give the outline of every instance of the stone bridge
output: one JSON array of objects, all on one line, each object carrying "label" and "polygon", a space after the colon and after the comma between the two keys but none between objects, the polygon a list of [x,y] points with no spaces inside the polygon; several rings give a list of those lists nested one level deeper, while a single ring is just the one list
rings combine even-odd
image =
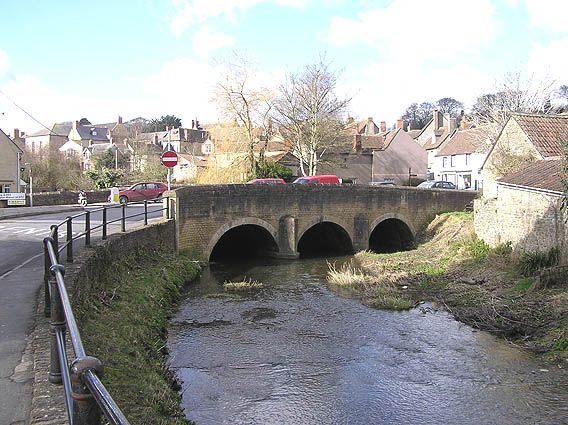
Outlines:
[{"label": "stone bridge", "polygon": [[360,250],[370,249],[376,252],[390,252],[407,249],[413,246],[416,234],[427,226],[441,212],[460,211],[479,194],[472,191],[419,189],[408,187],[374,187],[351,185],[197,185],[184,187],[164,194],[172,199],[172,208],[176,221],[176,245],[179,252],[189,252],[197,258],[206,262],[225,257],[237,257],[242,254],[263,254],[281,258],[296,258],[300,255],[331,253],[345,254]]}]

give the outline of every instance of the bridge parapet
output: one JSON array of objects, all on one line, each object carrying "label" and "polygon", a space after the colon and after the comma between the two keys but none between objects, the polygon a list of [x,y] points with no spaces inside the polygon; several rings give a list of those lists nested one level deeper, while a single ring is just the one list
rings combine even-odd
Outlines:
[{"label": "bridge parapet", "polygon": [[253,226],[260,229],[267,239],[273,239],[272,251],[275,256],[290,258],[297,257],[300,240],[310,229],[321,223],[330,223],[343,230],[350,240],[354,251],[368,249],[370,236],[384,222],[389,220],[402,226],[412,238],[440,213],[463,210],[479,193],[471,191],[420,189],[406,187],[385,187],[314,185],[196,185],[180,188],[168,193],[174,200],[174,212],[176,220],[176,243],[178,251],[190,252],[202,261],[208,261],[215,246],[225,233],[240,226]]}]

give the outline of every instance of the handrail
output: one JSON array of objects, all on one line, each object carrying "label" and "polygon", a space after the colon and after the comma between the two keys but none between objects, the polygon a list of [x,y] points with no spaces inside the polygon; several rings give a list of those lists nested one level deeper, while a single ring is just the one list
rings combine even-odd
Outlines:
[{"label": "handrail", "polygon": [[[119,221],[121,222],[121,232],[126,232],[126,219],[144,215],[144,225],[148,225],[148,214],[147,201],[144,201],[144,212],[126,216],[125,205],[115,206],[104,206],[99,209],[84,212],[68,217],[59,224],[51,226],[49,236],[44,239],[44,259],[45,315],[50,317],[51,333],[51,356],[49,382],[63,384],[68,418],[71,425],[101,425],[101,412],[112,425],[129,425],[128,421],[100,380],[103,375],[103,365],[98,359],[86,355],[77,324],[75,320],[64,280],[65,268],[59,261],[59,253],[67,249],[66,262],[73,262],[73,241],[85,236],[85,245],[89,246],[92,232],[102,228],[102,240],[107,238],[107,225]],[[67,329],[76,359],[69,366],[65,345],[65,336]],[[85,230],[73,237],[73,220],[85,216]],[[110,221],[106,221],[107,209],[118,207],[122,209],[121,218]],[[92,213],[102,211],[103,223],[91,228],[90,217]],[[170,198],[164,198],[166,204],[160,209],[151,211],[150,214],[166,211],[166,218],[169,218]],[[59,245],[59,227],[66,228],[66,243]]]}]

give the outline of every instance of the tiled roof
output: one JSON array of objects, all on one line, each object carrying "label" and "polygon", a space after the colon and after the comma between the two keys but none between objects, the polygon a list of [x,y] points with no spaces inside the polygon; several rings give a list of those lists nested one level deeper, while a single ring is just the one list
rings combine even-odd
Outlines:
[{"label": "tiled roof", "polygon": [[83,140],[104,141],[108,142],[109,140],[107,136],[108,132],[108,129],[104,127],[86,126],[77,126],[77,131],[82,141]]},{"label": "tiled roof", "polygon": [[53,135],[67,137],[72,128],[71,124],[62,123],[60,124],[56,124],[52,125],[50,129],[43,129],[37,132],[27,136],[28,137],[43,136],[51,134]]},{"label": "tiled roof", "polygon": [[436,156],[444,156],[461,154],[482,153],[488,153],[491,148],[491,143],[488,139],[488,133],[485,128],[476,128],[472,129],[455,131],[446,145],[439,150]]},{"label": "tiled roof", "polygon": [[568,140],[568,116],[564,115],[547,115],[525,114],[515,114],[512,116],[534,145],[540,154],[545,158],[564,156],[563,144]]},{"label": "tiled roof", "polygon": [[196,155],[182,153],[178,155],[183,158],[189,162],[195,164],[195,166],[200,167],[207,167],[207,160],[205,157]]},{"label": "tiled roof", "polygon": [[435,149],[439,147],[447,138],[449,135],[448,129],[444,127],[436,131],[435,133],[437,137],[435,142],[433,142],[431,137],[427,140],[423,147],[426,150]]},{"label": "tiled roof", "polygon": [[554,160],[545,160],[537,161],[524,168],[523,170],[499,179],[498,178],[497,183],[502,183],[531,188],[543,189],[549,191],[562,192],[563,159],[558,159]]}]

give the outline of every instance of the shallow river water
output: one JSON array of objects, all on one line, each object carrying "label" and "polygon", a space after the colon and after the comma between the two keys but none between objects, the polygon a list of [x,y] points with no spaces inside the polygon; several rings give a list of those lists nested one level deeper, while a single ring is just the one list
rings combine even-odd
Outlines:
[{"label": "shallow river water", "polygon": [[[170,368],[176,372],[182,384],[183,406],[186,417],[198,424],[563,424],[568,424],[568,374],[563,370],[540,362],[533,356],[499,339],[456,322],[449,314],[424,307],[405,312],[394,312],[372,309],[349,297],[332,291],[325,284],[327,265],[324,258],[289,262],[265,262],[261,265],[247,264],[210,266],[196,283],[189,288],[169,328]],[[263,289],[240,299],[207,295],[222,293],[224,280],[239,280],[246,276],[265,284]]]}]

